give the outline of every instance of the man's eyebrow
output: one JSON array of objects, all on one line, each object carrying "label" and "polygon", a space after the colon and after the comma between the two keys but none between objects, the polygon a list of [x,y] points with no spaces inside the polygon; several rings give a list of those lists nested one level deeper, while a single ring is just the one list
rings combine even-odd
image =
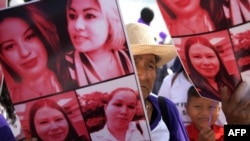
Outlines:
[{"label": "man's eyebrow", "polygon": [[150,59],[149,62],[152,63],[156,64],[159,60],[157,56],[156,55],[154,60]]},{"label": "man's eyebrow", "polygon": [[150,63],[156,64],[157,63],[155,59],[155,61],[153,60],[149,60],[149,64]]}]

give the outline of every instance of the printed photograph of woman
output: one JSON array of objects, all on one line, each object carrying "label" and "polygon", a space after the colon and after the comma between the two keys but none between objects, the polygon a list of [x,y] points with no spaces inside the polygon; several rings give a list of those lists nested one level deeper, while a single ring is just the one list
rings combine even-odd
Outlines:
[{"label": "printed photograph of woman", "polygon": [[74,91],[69,92],[65,93],[54,96],[50,96],[50,97],[37,100],[23,104],[19,104],[15,105],[17,112],[18,116],[22,118],[21,122],[23,130],[27,139],[37,139],[37,141],[89,141],[89,135],[83,120]]},{"label": "printed photograph of woman", "polygon": [[135,141],[142,141],[149,140],[148,134],[147,131],[143,131],[144,128],[140,127],[144,124],[144,127],[146,127],[146,122],[145,120],[137,121],[133,121],[134,116],[135,118],[136,112],[136,108],[138,101],[138,92],[135,91],[129,88],[124,87],[124,88],[121,87],[116,89],[109,94],[108,95],[105,100],[103,98],[104,104],[103,106],[106,118],[106,122],[104,126],[101,130],[94,132],[90,134],[93,141],[104,140],[109,140],[116,141],[114,140]]},{"label": "printed photograph of woman", "polygon": [[180,53],[182,58],[182,62],[184,62],[184,66],[186,69],[193,83],[200,94],[205,97],[213,99],[219,101],[221,100],[219,90],[219,86],[226,85],[232,92],[241,80],[240,73],[233,53],[232,46],[230,45],[228,32],[224,31],[216,33],[209,34],[202,36],[195,36],[183,38],[182,42],[183,42]]},{"label": "printed photograph of woman", "polygon": [[7,0],[1,0],[0,3],[0,9],[7,7]]},{"label": "printed photograph of woman", "polygon": [[248,0],[221,0],[223,3],[223,9],[227,18],[230,22],[231,27],[232,26],[244,23],[248,21],[250,21],[250,1]]},{"label": "printed photograph of woman", "polygon": [[228,24],[222,8],[222,2],[219,0],[178,0],[174,1],[168,0],[157,0],[158,5],[171,35],[172,36],[177,36],[194,34],[207,32],[227,28]]},{"label": "printed photograph of woman", "polygon": [[246,24],[242,24],[229,29],[230,35],[231,33],[232,43],[235,53],[235,58],[236,56],[238,66],[242,76],[242,79],[248,81],[250,80],[250,42],[249,35],[250,37],[250,23],[244,23]]},{"label": "printed photograph of woman", "polygon": [[82,86],[95,83],[106,80],[129,74],[133,72],[131,61],[126,44],[125,40],[125,36],[117,7],[118,7],[116,1],[114,0],[108,2],[105,0],[68,0],[66,8],[67,18],[67,26],[70,39],[73,45],[75,50],[67,53],[66,55],[66,59],[72,67],[71,66],[70,71],[73,79],[74,77],[80,86]]},{"label": "printed photograph of woman", "polygon": [[0,59],[12,100],[13,103],[16,103],[54,93],[60,92],[64,90],[69,90],[75,88],[73,81],[70,76],[63,53],[61,51],[56,29],[54,25],[50,22],[42,12],[40,3],[34,3],[24,6],[16,7],[11,9],[7,9],[0,12]]},{"label": "printed photograph of woman", "polygon": [[[132,141],[137,140],[135,141],[149,140],[149,127],[147,127],[146,120],[142,103],[139,95],[138,88],[136,84],[134,75],[130,75],[121,78],[106,82],[93,85],[76,90],[83,114],[84,119],[88,130],[93,141],[106,140],[110,140],[114,141],[119,140]],[[125,82],[131,82],[129,83],[123,83]]]}]

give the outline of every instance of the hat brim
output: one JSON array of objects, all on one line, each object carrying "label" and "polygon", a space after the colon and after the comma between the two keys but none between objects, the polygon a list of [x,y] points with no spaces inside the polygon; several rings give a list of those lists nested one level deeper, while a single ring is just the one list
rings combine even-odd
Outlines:
[{"label": "hat brim", "polygon": [[165,64],[171,60],[178,55],[177,54],[175,47],[172,45],[155,45],[139,44],[131,44],[130,47],[131,45],[132,52],[134,56],[137,55],[149,54],[153,54],[159,57],[160,60],[157,63],[157,67],[159,67]]}]

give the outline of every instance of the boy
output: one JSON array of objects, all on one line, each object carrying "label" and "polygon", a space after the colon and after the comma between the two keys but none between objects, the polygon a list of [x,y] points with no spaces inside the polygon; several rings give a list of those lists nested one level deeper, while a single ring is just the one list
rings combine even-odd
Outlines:
[{"label": "boy", "polygon": [[224,133],[224,128],[215,124],[214,124],[217,119],[219,115],[220,107],[219,102],[208,99],[200,96],[197,92],[193,86],[191,86],[188,91],[187,105],[186,106],[187,113],[191,119],[191,123],[188,125],[186,127],[189,137],[190,141],[223,141]]}]

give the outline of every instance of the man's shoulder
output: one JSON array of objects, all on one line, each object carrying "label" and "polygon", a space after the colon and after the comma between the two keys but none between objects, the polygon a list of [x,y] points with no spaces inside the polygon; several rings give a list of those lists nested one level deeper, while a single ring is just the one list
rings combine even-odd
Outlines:
[{"label": "man's shoulder", "polygon": [[3,116],[4,115],[0,114],[0,128],[6,126],[8,126],[8,124],[6,120]]},{"label": "man's shoulder", "polygon": [[[163,97],[165,102],[167,105],[168,106],[172,106],[176,107],[174,103],[169,99],[163,96],[160,97]],[[158,98],[159,96],[153,93],[151,93],[150,96],[150,98],[151,96],[155,103],[157,101],[158,104]]]},{"label": "man's shoulder", "polygon": [[163,81],[171,81],[175,74],[176,73],[171,73],[167,75],[166,75]]},{"label": "man's shoulder", "polygon": [[8,141],[6,140],[11,141],[15,141],[14,135],[13,134],[9,126],[9,125],[4,117],[0,114],[0,135],[1,139],[0,140],[4,140]]}]

